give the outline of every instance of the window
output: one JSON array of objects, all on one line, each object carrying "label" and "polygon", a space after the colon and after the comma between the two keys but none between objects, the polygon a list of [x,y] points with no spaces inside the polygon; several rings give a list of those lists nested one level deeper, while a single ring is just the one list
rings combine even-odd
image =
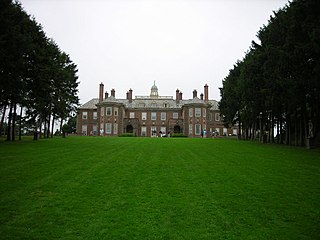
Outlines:
[{"label": "window", "polygon": [[139,102],[138,107],[141,108],[145,107],[145,103],[140,103]]},{"label": "window", "polygon": [[195,135],[201,135],[201,125],[199,124],[195,124]]},{"label": "window", "polygon": [[82,119],[87,119],[87,112],[82,112]]},{"label": "window", "polygon": [[147,120],[147,113],[146,112],[142,112],[142,120]]},{"label": "window", "polygon": [[166,120],[166,112],[161,112],[161,120]]},{"label": "window", "polygon": [[191,124],[189,124],[189,135],[192,135],[193,133],[193,125]]},{"label": "window", "polygon": [[227,136],[228,135],[227,128],[223,128],[223,135]]},{"label": "window", "polygon": [[206,117],[206,110],[207,109],[203,108],[203,117]]},{"label": "window", "polygon": [[112,114],[112,108],[111,107],[107,107],[106,110],[106,114],[107,116],[111,116]]},{"label": "window", "polygon": [[157,127],[151,127],[151,135],[152,137],[156,137],[157,135]]},{"label": "window", "polygon": [[112,124],[110,123],[106,123],[106,132],[107,134],[111,134],[111,132]]},{"label": "window", "polygon": [[236,130],[238,129],[233,129],[233,135],[235,135],[236,136],[238,131]]},{"label": "window", "polygon": [[97,136],[96,135],[98,134],[98,130],[96,129],[98,129],[97,126],[98,125],[93,125],[93,135]]},{"label": "window", "polygon": [[201,108],[195,108],[195,116],[197,117],[201,117]]},{"label": "window", "polygon": [[178,119],[178,112],[174,112],[173,115],[173,119]]},{"label": "window", "polygon": [[169,104],[168,103],[164,103],[163,107],[166,108],[170,107],[169,106]]},{"label": "window", "polygon": [[219,113],[215,113],[215,121],[220,121],[220,114]]},{"label": "window", "polygon": [[96,121],[97,117],[97,112],[94,111],[93,114],[93,119],[95,119]]},{"label": "window", "polygon": [[130,118],[135,118],[135,112],[130,112]]},{"label": "window", "polygon": [[161,127],[160,131],[161,131],[162,134],[166,134],[166,127]]},{"label": "window", "polygon": [[114,109],[114,116],[118,116],[118,108],[116,106]]},{"label": "window", "polygon": [[151,107],[154,108],[158,107],[157,106],[157,104],[155,103],[151,103]]},{"label": "window", "polygon": [[101,116],[104,116],[104,107],[101,107]]},{"label": "window", "polygon": [[100,125],[100,135],[103,135],[104,131],[104,124],[102,122]]},{"label": "window", "polygon": [[190,108],[189,111],[189,117],[193,117],[193,108]]},{"label": "window", "polygon": [[151,112],[151,120],[156,120],[157,118],[157,113],[155,112]]},{"label": "window", "polygon": [[118,124],[116,123],[114,123],[114,127],[113,131],[114,135],[117,135],[118,133]]},{"label": "window", "polygon": [[87,125],[82,125],[82,133],[83,135],[87,135]]},{"label": "window", "polygon": [[146,132],[147,128],[145,127],[141,127],[141,136],[145,136],[148,134]]}]

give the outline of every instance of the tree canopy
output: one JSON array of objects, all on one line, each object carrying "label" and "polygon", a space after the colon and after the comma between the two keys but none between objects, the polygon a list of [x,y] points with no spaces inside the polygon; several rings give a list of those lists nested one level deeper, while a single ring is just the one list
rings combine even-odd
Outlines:
[{"label": "tree canopy", "polygon": [[[25,109],[25,115],[23,119],[21,110],[19,119],[28,123],[37,131],[44,127],[45,136],[49,137],[50,121],[59,118],[62,120],[66,119],[70,114],[75,111],[79,103],[78,95],[77,67],[71,60],[68,54],[64,53],[53,40],[48,38],[39,24],[25,12],[19,2],[8,0],[2,0],[0,7],[0,104],[4,117],[8,109],[8,123],[7,140],[15,140],[15,128],[17,117],[17,106],[21,108]],[[1,127],[3,124],[4,119],[1,119]]]},{"label": "tree canopy", "polygon": [[[264,140],[303,146],[306,138],[315,138],[319,143],[320,131],[319,127],[320,119],[320,11],[320,0],[295,0],[273,14],[267,24],[258,31],[257,35],[259,43],[253,41],[249,50],[241,61],[237,62],[223,81],[223,86],[220,90],[221,97],[220,110],[226,124],[239,124],[241,131],[240,138],[250,139],[268,137]],[[278,133],[273,133],[275,128]]]}]

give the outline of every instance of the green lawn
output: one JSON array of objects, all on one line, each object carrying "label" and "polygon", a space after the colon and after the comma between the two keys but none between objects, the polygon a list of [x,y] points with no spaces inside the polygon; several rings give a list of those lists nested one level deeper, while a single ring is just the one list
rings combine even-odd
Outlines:
[{"label": "green lawn", "polygon": [[70,137],[33,141],[25,140],[21,142],[10,143],[0,142],[0,239],[291,239],[320,239],[320,150],[310,150],[225,139],[119,138],[80,137]]}]

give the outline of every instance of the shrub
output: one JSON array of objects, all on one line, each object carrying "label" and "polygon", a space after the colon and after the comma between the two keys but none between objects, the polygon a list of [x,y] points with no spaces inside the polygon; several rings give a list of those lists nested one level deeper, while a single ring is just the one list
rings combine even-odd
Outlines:
[{"label": "shrub", "polygon": [[119,137],[135,137],[137,136],[133,133],[126,133],[119,135]]}]

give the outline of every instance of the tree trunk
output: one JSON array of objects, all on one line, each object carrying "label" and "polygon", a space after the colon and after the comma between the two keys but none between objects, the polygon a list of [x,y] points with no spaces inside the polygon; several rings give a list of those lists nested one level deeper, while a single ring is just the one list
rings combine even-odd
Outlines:
[{"label": "tree trunk", "polygon": [[[5,117],[7,107],[6,103],[4,106],[3,104],[3,114],[1,118],[0,129],[0,137],[2,135],[2,131]],[[5,130],[4,133],[5,135]]]},{"label": "tree trunk", "polygon": [[21,130],[22,126],[22,116],[23,108],[24,107],[20,106],[20,112],[19,127],[19,141],[21,141],[22,129]]},{"label": "tree trunk", "polygon": [[60,128],[60,135],[62,133],[63,119],[61,117]]},{"label": "tree trunk", "polygon": [[53,134],[54,128],[55,119],[53,115],[51,130],[51,138],[53,138]]},{"label": "tree trunk", "polygon": [[14,104],[14,107],[12,121],[12,141],[15,141],[16,131],[15,133],[16,127],[16,114],[17,116],[16,111],[17,104]]},{"label": "tree trunk", "polygon": [[7,134],[7,139],[5,140],[10,141],[11,141],[11,132],[12,134],[11,127],[12,115],[12,111],[13,107],[11,102],[10,106],[9,115],[8,121]]},{"label": "tree trunk", "polygon": [[47,130],[46,137],[49,138],[50,134],[50,129],[51,115],[48,116],[47,126]]}]

